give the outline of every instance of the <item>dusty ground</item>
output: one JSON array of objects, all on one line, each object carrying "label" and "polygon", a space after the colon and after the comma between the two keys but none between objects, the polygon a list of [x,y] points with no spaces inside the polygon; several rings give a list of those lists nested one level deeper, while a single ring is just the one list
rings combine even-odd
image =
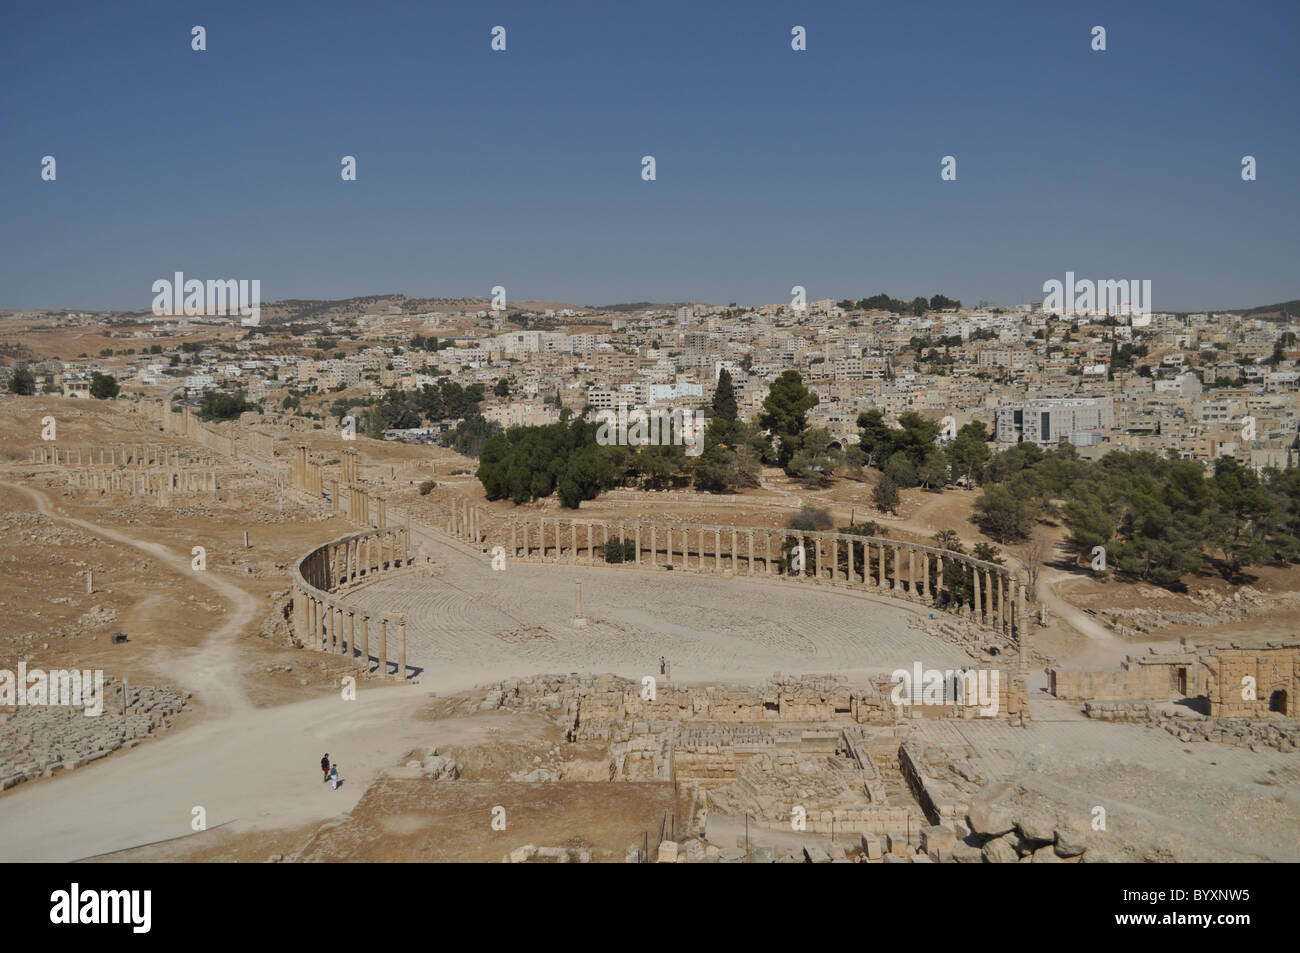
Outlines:
[{"label": "dusty ground", "polygon": [[[95,667],[138,684],[165,684],[193,693],[192,705],[163,736],[73,772],[21,785],[1,795],[0,858],[69,860],[106,855],[135,860],[396,859],[498,859],[523,843],[591,848],[597,860],[618,859],[674,806],[668,786],[601,783],[599,751],[559,743],[556,726],[499,715],[440,718],[426,695],[539,671],[611,671],[637,678],[667,654],[680,680],[754,679],[774,672],[880,672],[919,657],[939,667],[950,649],[906,627],[914,607],[869,596],[752,581],[610,569],[522,566],[498,575],[464,548],[422,533],[444,570],[435,579],[384,578],[355,590],[356,603],[406,612],[411,622],[410,662],[423,669],[416,686],[365,682],[355,704],[340,700],[337,679],[353,669],[338,658],[294,649],[274,636],[272,609],[288,584],[288,567],[311,547],[353,529],[309,501],[276,491],[255,468],[224,477],[222,499],[161,507],[149,501],[70,492],[57,468],[27,463],[44,415],[57,416],[61,446],[184,442],[153,430],[112,404],[41,398],[0,399],[0,540],[6,572],[0,575],[0,666]],[[1246,855],[1294,860],[1259,843],[1259,831],[1284,830],[1295,803],[1278,797],[1294,774],[1236,748],[1220,760],[1229,774],[1180,768],[1177,743],[1144,775],[1148,728],[1088,725],[1019,735],[996,743],[1013,760],[1038,750],[1040,766],[1088,795],[1138,806],[1159,822],[1205,829],[1223,809],[1234,815],[1224,837],[1202,837],[1208,855],[1239,841]],[[1070,664],[1111,664],[1144,645],[1292,637],[1297,570],[1258,570],[1252,584],[1262,600],[1246,619],[1210,628],[1169,626],[1135,640],[1110,631],[1103,610],[1154,607],[1189,613],[1222,604],[1230,589],[1214,576],[1196,580],[1187,595],[1095,579],[1057,566],[1042,579],[1052,623],[1031,633],[1038,650]],[[981,537],[968,518],[973,491],[906,492],[898,518],[883,518],[869,502],[871,482],[844,481],[816,493],[767,470],[762,487],[734,497],[620,492],[583,506],[583,514],[781,527],[804,502],[831,507],[836,526],[876,519],[898,538],[927,541],[941,529],[955,529],[969,547]],[[483,499],[470,462],[448,451],[360,441],[365,479],[386,482],[395,503],[410,501],[436,527],[449,495]],[[432,745],[463,761],[464,782],[380,776]],[[551,785],[509,781],[559,750],[565,780]],[[337,793],[320,784],[314,763],[328,749],[348,779]],[[1081,744],[1072,731],[1114,749],[1122,764],[1098,756],[1071,760]],[[584,579],[588,629],[571,628],[573,581]],[[305,441],[328,456],[338,441],[324,430],[305,433]],[[508,832],[490,830],[488,810],[507,806]],[[194,834],[190,825],[194,806],[206,809],[208,830]],[[207,548],[207,571],[190,569],[191,548]],[[521,627],[547,636],[519,641],[507,636]],[[1033,705],[1050,723],[1053,703],[1036,697]],[[423,498],[417,485],[430,477],[443,485]],[[94,592],[86,593],[86,569],[94,570]]]}]

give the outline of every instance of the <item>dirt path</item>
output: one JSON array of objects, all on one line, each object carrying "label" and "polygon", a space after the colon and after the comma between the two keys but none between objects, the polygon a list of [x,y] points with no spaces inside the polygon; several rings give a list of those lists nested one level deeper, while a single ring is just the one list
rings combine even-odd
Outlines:
[{"label": "dirt path", "polygon": [[225,622],[208,637],[199,649],[180,655],[151,660],[151,666],[196,695],[206,716],[225,715],[252,707],[240,687],[241,679],[236,640],[245,627],[255,620],[265,607],[261,599],[212,572],[195,572],[188,557],[176,554],[163,545],[139,539],[117,530],[89,521],[57,514],[45,493],[20,484],[6,482],[2,484],[25,494],[34,501],[37,511],[56,521],[136,549],[176,573],[210,589],[232,606]]},{"label": "dirt path", "polygon": [[[413,745],[428,740],[431,725],[409,717],[427,698],[414,687],[361,689],[355,702],[333,696],[276,708],[254,709],[242,690],[237,636],[264,609],[260,599],[214,574],[193,572],[187,557],[175,555],[168,548],[86,520],[57,514],[45,494],[31,488],[5,482],[31,498],[37,510],[51,519],[137,549],[172,571],[192,576],[230,604],[231,612],[198,649],[151,665],[203,700],[203,719],[193,726],[146,743],[129,753],[99,761],[45,784],[20,786],[0,799],[0,861],[68,861],[193,833],[194,808],[203,808],[207,829],[229,823],[231,831],[259,827],[290,827],[322,820],[349,810],[373,780]],[[321,783],[316,764],[326,750],[339,765],[347,783],[337,792]]]}]

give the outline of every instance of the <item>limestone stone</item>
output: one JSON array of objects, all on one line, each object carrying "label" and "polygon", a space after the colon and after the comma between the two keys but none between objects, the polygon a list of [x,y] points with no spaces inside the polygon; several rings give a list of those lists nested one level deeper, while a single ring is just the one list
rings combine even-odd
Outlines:
[{"label": "limestone stone", "polygon": [[861,836],[861,842],[864,855],[869,859],[874,860],[879,860],[882,856],[882,851],[879,838],[875,834],[869,833],[863,833]]},{"label": "limestone stone", "polygon": [[951,853],[956,843],[956,837],[953,828],[943,825],[922,828],[920,832],[920,845],[923,852],[931,855],[936,852]]},{"label": "limestone stone", "polygon": [[1029,809],[1020,812],[1017,816],[1016,823],[1016,828],[1025,841],[1044,843],[1052,843],[1055,839],[1055,833],[1057,825],[1056,819],[1045,811]]},{"label": "limestone stone", "polygon": [[996,802],[990,803],[977,801],[969,807],[968,818],[971,829],[976,833],[987,836],[998,837],[1006,834],[1015,828],[1015,817],[1011,810]]},{"label": "limestone stone", "polygon": [[1010,863],[1015,862],[1019,859],[1017,851],[1005,838],[996,838],[986,843],[982,849],[982,855],[985,862],[990,863]]},{"label": "limestone stone", "polygon": [[1074,823],[1066,823],[1058,827],[1055,833],[1055,840],[1054,849],[1059,857],[1075,857],[1084,853],[1087,846],[1085,839],[1086,835],[1082,826]]},{"label": "limestone stone", "polygon": [[828,863],[832,859],[829,853],[821,847],[816,845],[805,845],[803,849],[804,858],[806,863]]}]

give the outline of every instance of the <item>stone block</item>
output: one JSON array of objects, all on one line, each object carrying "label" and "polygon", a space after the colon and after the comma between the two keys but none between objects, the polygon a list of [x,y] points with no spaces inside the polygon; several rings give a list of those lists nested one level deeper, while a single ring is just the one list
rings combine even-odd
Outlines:
[{"label": "stone block", "polygon": [[983,860],[987,863],[1009,863],[1016,862],[1019,858],[1017,851],[1005,838],[996,838],[987,842],[982,849]]},{"label": "stone block", "polygon": [[956,836],[952,828],[942,825],[936,825],[922,828],[920,832],[920,847],[924,853],[932,855],[936,852],[951,853],[956,843]]},{"label": "stone block", "polygon": [[864,832],[861,836],[861,842],[864,855],[869,859],[873,860],[877,860],[881,859],[883,853],[879,838],[874,834]]}]

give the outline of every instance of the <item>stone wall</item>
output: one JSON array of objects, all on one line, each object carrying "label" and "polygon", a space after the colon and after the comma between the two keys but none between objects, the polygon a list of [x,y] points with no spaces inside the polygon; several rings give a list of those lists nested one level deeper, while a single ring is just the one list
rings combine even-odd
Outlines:
[{"label": "stone wall", "polygon": [[1261,648],[1243,648],[1235,645],[1212,651],[1207,662],[1211,672],[1207,693],[1210,703],[1210,714],[1221,717],[1257,717],[1271,712],[1293,718],[1300,717],[1300,701],[1297,697],[1300,686],[1300,642],[1270,643]]}]

